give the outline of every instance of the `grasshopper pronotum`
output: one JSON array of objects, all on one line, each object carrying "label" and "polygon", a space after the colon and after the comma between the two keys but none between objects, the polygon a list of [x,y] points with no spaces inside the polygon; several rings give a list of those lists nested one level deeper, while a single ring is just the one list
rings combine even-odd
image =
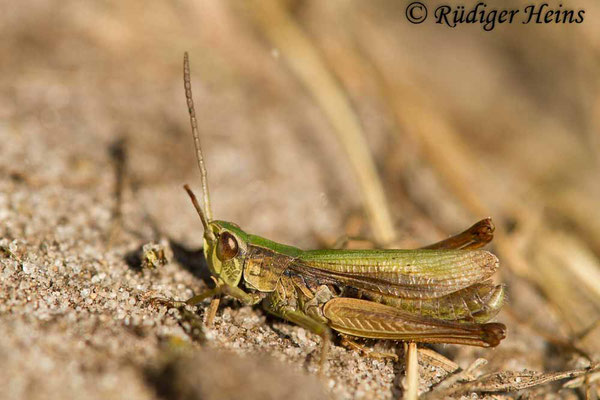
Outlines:
[{"label": "grasshopper pronotum", "polygon": [[486,323],[498,313],[504,301],[504,286],[493,284],[489,279],[498,267],[498,258],[486,251],[477,249],[492,240],[493,226],[490,219],[484,219],[458,235],[424,248],[411,250],[357,250],[331,249],[306,251],[247,233],[234,223],[212,219],[207,179],[199,138],[192,96],[188,54],[184,56],[184,85],[202,183],[203,208],[188,186],[184,186],[196,209],[204,229],[204,255],[217,287],[179,304],[196,305],[205,299],[225,294],[249,305],[260,303],[267,312],[300,326],[321,336],[323,345],[321,361],[325,359],[332,330],[349,337],[398,340],[431,343],[450,343],[489,347],[497,346],[505,336],[506,327],[500,323]]}]

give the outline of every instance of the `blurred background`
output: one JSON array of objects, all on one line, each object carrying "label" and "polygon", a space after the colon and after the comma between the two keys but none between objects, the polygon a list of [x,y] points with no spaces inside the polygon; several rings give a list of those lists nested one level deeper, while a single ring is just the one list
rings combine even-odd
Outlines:
[{"label": "blurred background", "polygon": [[[490,215],[498,233],[490,248],[502,261],[498,281],[507,284],[508,301],[497,319],[508,326],[508,337],[495,351],[442,345],[435,349],[464,368],[479,356],[489,360],[485,372],[526,369],[547,372],[586,368],[600,357],[600,101],[599,92],[600,44],[599,3],[573,0],[562,6],[586,10],[583,24],[499,25],[488,33],[475,23],[452,28],[432,23],[432,10],[442,2],[424,1],[431,14],[421,25],[408,23],[405,13],[409,1],[195,1],[149,2],[132,0],[96,2],[33,0],[26,2],[3,2],[0,24],[0,227],[2,254],[0,380],[4,398],[183,398],[178,386],[164,391],[147,369],[160,363],[163,339],[175,335],[190,341],[175,317],[144,303],[144,293],[153,290],[165,296],[185,298],[204,287],[199,265],[182,269],[182,252],[192,259],[201,245],[201,226],[181,186],[185,182],[200,190],[182,83],[182,55],[189,51],[194,95],[215,217],[236,222],[247,231],[302,248],[329,247],[341,235],[361,236],[387,246],[417,247],[440,240]],[[378,365],[338,346],[335,353],[350,360],[334,362],[324,385],[313,379],[302,341],[305,335],[295,327],[264,319],[262,312],[226,302],[208,345],[189,346],[226,348],[253,358],[262,348],[297,373],[288,379],[307,379],[324,398],[391,398],[401,394],[402,365],[382,361]],[[154,273],[134,271],[126,256],[150,241],[170,242],[175,262]],[[593,392],[583,385],[573,390],[554,384],[531,388],[527,393],[568,398]],[[200,389],[188,389],[199,398],[224,398],[227,391],[208,379]],[[234,362],[203,354],[214,375],[237,376],[227,368]],[[229,330],[238,314],[261,321],[233,335]],[[488,8],[520,8],[520,1],[488,1]],[[268,330],[263,343],[249,342],[255,329]],[[429,390],[436,382],[424,375],[421,390]],[[53,379],[39,380],[40,368]],[[265,367],[275,378],[281,368]]]}]

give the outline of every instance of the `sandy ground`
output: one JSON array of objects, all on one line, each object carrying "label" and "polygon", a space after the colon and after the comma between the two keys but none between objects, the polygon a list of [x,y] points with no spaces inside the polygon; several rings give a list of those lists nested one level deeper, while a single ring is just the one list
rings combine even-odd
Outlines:
[{"label": "sandy ground", "polygon": [[[371,236],[362,217],[361,194],[349,162],[318,106],[286,66],[284,58],[260,33],[247,8],[233,2],[186,2],[147,5],[138,1],[94,3],[39,1],[7,6],[1,22],[0,93],[0,398],[5,399],[282,399],[389,399],[401,396],[404,362],[370,359],[336,344],[332,349],[324,378],[317,378],[319,337],[231,300],[224,301],[211,329],[198,326],[207,304],[198,306],[196,319],[147,301],[152,296],[186,299],[206,288],[210,278],[201,256],[201,224],[180,185],[187,182],[199,187],[181,80],[182,51],[190,51],[195,93],[215,215],[269,238],[305,248],[321,247],[347,232]],[[598,194],[597,86],[597,42],[593,26],[552,28],[547,39],[532,27],[526,40],[509,30],[485,38],[476,28],[458,31],[449,45],[443,31],[400,24],[404,10],[392,4],[290,2],[291,12],[312,37],[355,106],[389,198],[401,245],[420,246],[457,232],[491,214],[505,236],[493,250],[501,257],[502,271],[497,278],[508,286],[509,301],[497,318],[508,326],[508,337],[496,350],[444,345],[431,347],[464,369],[480,357],[489,361],[475,374],[529,370],[550,372],[586,368],[591,362],[572,349],[574,343],[594,360],[600,353],[600,336],[594,324],[600,316],[600,301],[591,277],[598,273]],[[421,391],[426,392],[450,375],[451,366],[423,353],[420,358]],[[585,389],[563,389],[558,382],[517,392],[499,392],[496,397],[578,398]],[[431,150],[436,142],[451,146],[447,133],[458,133],[474,164],[440,160]],[[456,183],[443,173],[461,167],[472,175],[467,183],[488,214],[477,213],[472,198],[451,189]],[[142,266],[143,247],[153,245],[165,251],[167,262],[152,269]],[[399,86],[382,88],[374,72],[378,64],[383,77],[392,70]],[[419,121],[436,134],[430,142],[414,133]],[[418,104],[404,113],[384,112],[387,104]],[[591,275],[571,275],[572,263],[587,269]],[[349,27],[327,23],[333,17],[345,19]],[[342,45],[351,36],[357,48]],[[389,350],[393,344],[378,344],[375,348]],[[121,178],[121,206],[116,198]],[[593,3],[584,4],[593,15]]]}]

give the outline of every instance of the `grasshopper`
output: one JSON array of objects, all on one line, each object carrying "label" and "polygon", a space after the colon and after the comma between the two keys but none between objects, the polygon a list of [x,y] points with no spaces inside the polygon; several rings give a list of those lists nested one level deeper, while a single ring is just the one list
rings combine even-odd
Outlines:
[{"label": "grasshopper", "polygon": [[198,164],[202,177],[203,208],[188,185],[184,186],[200,218],[204,229],[203,251],[216,287],[179,304],[196,305],[208,298],[226,294],[247,305],[261,304],[265,311],[322,336],[321,363],[325,359],[332,332],[336,331],[347,338],[385,339],[429,343],[449,343],[488,347],[496,346],[505,338],[506,326],[500,323],[486,323],[498,313],[504,301],[504,286],[491,283],[490,278],[500,265],[495,255],[479,249],[492,239],[494,227],[490,219],[484,219],[460,234],[424,248],[411,250],[382,249],[376,250],[350,250],[346,249],[304,250],[245,232],[235,223],[212,219],[207,178],[199,137],[191,89],[189,60],[186,52],[184,58],[184,84]]}]

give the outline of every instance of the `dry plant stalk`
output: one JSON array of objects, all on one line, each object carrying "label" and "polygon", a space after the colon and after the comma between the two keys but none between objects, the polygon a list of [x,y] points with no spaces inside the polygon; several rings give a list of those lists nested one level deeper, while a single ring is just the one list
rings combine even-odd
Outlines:
[{"label": "dry plant stalk", "polygon": [[318,52],[307,36],[288,13],[281,2],[276,0],[254,1],[253,11],[260,27],[273,45],[285,56],[287,64],[294,74],[307,89],[316,101],[334,129],[333,130],[348,156],[360,186],[365,208],[372,226],[373,233],[378,243],[390,243],[396,238],[388,203],[374,162],[369,152],[363,129],[344,92],[329,71]]}]

